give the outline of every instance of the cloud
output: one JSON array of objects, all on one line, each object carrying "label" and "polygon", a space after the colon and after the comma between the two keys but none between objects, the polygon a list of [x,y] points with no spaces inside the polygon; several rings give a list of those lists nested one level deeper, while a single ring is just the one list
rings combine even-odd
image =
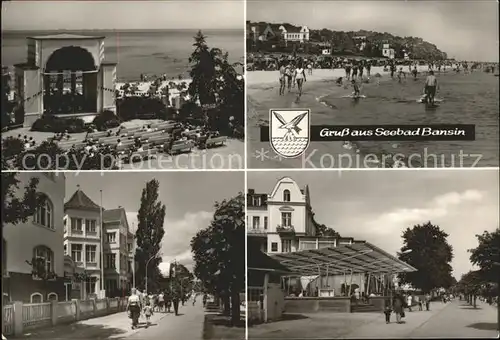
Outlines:
[{"label": "cloud", "polygon": [[452,192],[437,196],[425,207],[421,208],[398,208],[392,211],[384,213],[369,222],[365,223],[366,229],[370,230],[373,234],[384,235],[389,235],[400,231],[402,226],[408,224],[417,223],[447,216],[456,207],[467,202],[476,202],[481,200],[484,194],[476,190],[468,190],[461,193],[456,192]]}]

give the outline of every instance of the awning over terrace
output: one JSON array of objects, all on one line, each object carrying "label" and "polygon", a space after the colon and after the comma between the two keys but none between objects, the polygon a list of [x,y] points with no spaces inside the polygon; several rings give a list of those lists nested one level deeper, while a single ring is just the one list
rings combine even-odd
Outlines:
[{"label": "awning over terrace", "polygon": [[320,275],[331,275],[352,273],[391,274],[416,271],[416,269],[379,248],[367,242],[345,245],[341,245],[334,247],[306,250],[295,252],[283,253],[272,255],[272,258],[278,261],[297,276]]}]

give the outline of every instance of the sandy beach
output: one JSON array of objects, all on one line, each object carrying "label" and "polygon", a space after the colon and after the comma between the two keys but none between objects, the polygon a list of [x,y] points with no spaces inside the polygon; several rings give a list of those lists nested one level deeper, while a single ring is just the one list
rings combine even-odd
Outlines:
[{"label": "sandy beach", "polygon": [[[278,71],[263,71],[247,72],[248,124],[248,164],[250,168],[362,168],[408,166],[405,158],[418,153],[410,167],[434,167],[421,160],[427,154],[438,155],[440,166],[494,166],[498,163],[497,156],[498,142],[491,138],[492,134],[498,133],[498,117],[494,107],[497,103],[498,85],[490,84],[496,78],[481,71],[477,71],[470,74],[457,74],[450,69],[437,74],[441,87],[437,97],[444,96],[446,103],[437,110],[430,111],[415,103],[422,91],[427,66],[419,66],[419,78],[415,81],[410,77],[403,79],[402,83],[391,79],[388,72],[384,72],[382,67],[373,67],[370,83],[362,83],[361,91],[368,98],[357,102],[342,97],[351,93],[353,89],[335,85],[336,78],[346,75],[343,69],[325,69],[313,70],[312,76],[308,74],[300,104],[296,102],[296,89],[279,97]],[[377,142],[373,141],[359,142],[311,142],[304,154],[294,159],[283,159],[276,155],[269,142],[260,142],[260,126],[268,126],[269,112],[273,108],[308,108],[312,111],[311,125],[372,125],[395,124],[440,124],[452,122],[459,124],[476,124],[476,140],[457,143],[429,141],[415,142]],[[456,160],[462,152],[471,155],[458,165]],[[481,162],[476,165],[472,154],[482,154]],[[378,72],[381,76],[379,87],[375,76]],[[402,162],[393,161],[398,153],[406,156],[396,158]],[[408,74],[408,67],[402,69]],[[473,101],[464,100],[473,97]]]}]

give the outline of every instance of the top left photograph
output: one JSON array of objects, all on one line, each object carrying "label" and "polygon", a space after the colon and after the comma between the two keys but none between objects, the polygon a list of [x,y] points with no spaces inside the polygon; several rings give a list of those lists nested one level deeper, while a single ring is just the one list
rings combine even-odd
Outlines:
[{"label": "top left photograph", "polygon": [[200,1],[18,1],[2,2],[2,106],[1,112],[2,170],[71,170],[244,169],[245,80],[244,75],[244,0]]}]

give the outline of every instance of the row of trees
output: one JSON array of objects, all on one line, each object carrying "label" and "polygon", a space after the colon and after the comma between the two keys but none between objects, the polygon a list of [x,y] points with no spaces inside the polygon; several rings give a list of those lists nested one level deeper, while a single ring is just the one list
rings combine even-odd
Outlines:
[{"label": "row of trees", "polygon": [[225,315],[230,315],[232,324],[236,325],[240,320],[240,293],[245,291],[245,224],[244,195],[240,192],[236,197],[215,203],[215,213],[209,226],[196,234],[191,241],[191,246],[195,262],[194,273],[201,280],[204,290],[215,295],[217,300],[222,299]]}]

